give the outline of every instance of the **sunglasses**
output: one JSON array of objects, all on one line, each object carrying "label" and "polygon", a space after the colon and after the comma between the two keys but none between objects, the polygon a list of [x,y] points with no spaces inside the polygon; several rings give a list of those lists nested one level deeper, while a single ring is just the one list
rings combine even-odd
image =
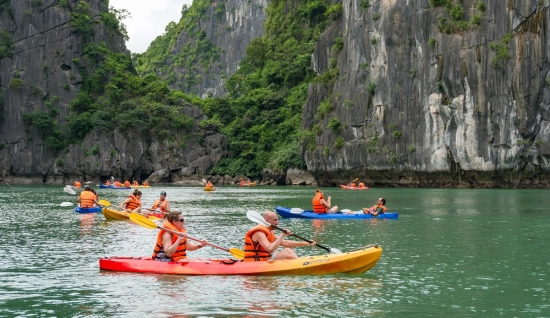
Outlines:
[{"label": "sunglasses", "polygon": [[179,219],[174,221],[178,221],[184,223],[185,223],[184,219]]}]

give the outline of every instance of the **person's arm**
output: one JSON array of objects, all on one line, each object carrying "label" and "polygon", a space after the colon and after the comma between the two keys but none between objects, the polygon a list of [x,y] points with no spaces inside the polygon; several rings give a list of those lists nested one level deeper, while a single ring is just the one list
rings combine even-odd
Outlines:
[{"label": "person's arm", "polygon": [[127,204],[130,200],[130,198],[128,198],[122,202],[119,207],[121,209],[123,209],[125,204]]},{"label": "person's arm", "polygon": [[326,206],[326,207],[330,209],[331,207],[331,196],[328,196],[327,200],[328,199],[326,202],[324,199],[321,199],[321,203]]},{"label": "person's arm", "polygon": [[166,209],[167,211],[171,211],[170,207],[170,203],[168,201],[166,204]]},{"label": "person's arm", "polygon": [[281,244],[286,236],[288,236],[285,231],[280,235],[279,235],[275,241],[271,243],[267,240],[265,233],[258,231],[252,235],[252,239],[258,242],[268,253],[272,253],[277,250],[277,249]]},{"label": "person's arm", "polygon": [[176,252],[179,245],[182,240],[183,240],[185,236],[182,236],[178,235],[178,239],[173,243],[172,242],[172,235],[176,235],[177,234],[172,234],[167,232],[163,234],[162,240],[165,254],[170,257]]},{"label": "person's arm", "polygon": [[304,246],[313,246],[317,243],[314,241],[311,243],[303,241],[301,242],[297,241],[293,241],[283,240],[283,243],[282,241],[281,246],[290,248]]},{"label": "person's arm", "polygon": [[384,209],[383,211],[383,208],[378,208],[376,211],[377,214],[379,214],[383,213]]},{"label": "person's arm", "polygon": [[186,249],[189,251],[193,251],[203,247],[207,245],[208,243],[208,241],[206,240],[202,240],[200,244],[191,243],[189,240],[186,245]]}]

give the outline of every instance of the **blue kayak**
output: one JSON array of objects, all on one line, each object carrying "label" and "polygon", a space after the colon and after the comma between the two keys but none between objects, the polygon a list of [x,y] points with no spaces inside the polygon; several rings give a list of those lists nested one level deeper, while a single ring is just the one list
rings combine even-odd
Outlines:
[{"label": "blue kayak", "polygon": [[355,214],[346,214],[339,211],[333,214],[318,214],[312,211],[304,211],[300,213],[291,213],[291,209],[285,207],[277,206],[276,211],[281,217],[288,218],[318,219],[369,219],[373,218],[398,219],[398,212],[389,212],[383,213],[377,216],[374,216],[370,214],[359,213]]},{"label": "blue kayak", "polygon": [[117,187],[113,185],[105,186],[107,185],[101,184],[99,186],[100,188],[117,189],[132,189],[129,187]]},{"label": "blue kayak", "polygon": [[102,211],[102,209],[101,207],[97,207],[87,208],[76,207],[74,210],[76,211],[74,212],[83,213],[81,214],[88,213],[97,213]]}]

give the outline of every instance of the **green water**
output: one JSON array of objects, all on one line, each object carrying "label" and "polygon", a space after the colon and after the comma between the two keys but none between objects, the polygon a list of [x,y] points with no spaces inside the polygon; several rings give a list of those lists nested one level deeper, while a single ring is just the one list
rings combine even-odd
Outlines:
[{"label": "green water", "polygon": [[[399,220],[339,220],[315,221],[287,219],[281,221],[281,225],[304,237],[309,237],[326,246],[347,250],[373,243],[381,245],[384,251],[378,265],[362,275],[296,276],[274,277],[214,276],[195,277],[106,272],[98,270],[98,258],[105,256],[142,256],[151,254],[157,233],[127,221],[106,221],[102,214],[80,215],[59,203],[76,199],[63,192],[61,186],[0,186],[0,317],[170,317],[183,315],[194,316],[367,317],[550,317],[550,194],[548,190],[376,189],[365,191],[346,191],[325,187],[324,192],[333,196],[333,204],[354,210],[375,204],[378,197],[386,197],[389,210],[399,212]],[[197,187],[178,187],[159,186],[144,190],[143,202],[151,205],[163,189],[173,208],[184,211],[189,234],[221,246],[242,248],[243,234],[254,225],[246,217],[246,210],[264,211],[279,206],[309,208],[315,188],[303,187],[219,187],[217,192],[208,193]],[[97,194],[117,205],[132,191],[101,189]],[[226,257],[226,253],[209,247],[189,254],[198,257]],[[299,255],[323,254],[323,249],[303,247],[296,250]]]}]

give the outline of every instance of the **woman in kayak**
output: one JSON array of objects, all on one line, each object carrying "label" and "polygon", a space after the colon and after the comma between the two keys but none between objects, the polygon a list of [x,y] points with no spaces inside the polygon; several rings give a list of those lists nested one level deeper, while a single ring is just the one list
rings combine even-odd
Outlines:
[{"label": "woman in kayak", "polygon": [[312,199],[313,211],[318,214],[325,214],[327,213],[332,214],[337,212],[338,210],[338,206],[331,207],[331,196],[328,196],[328,200],[326,200],[325,201],[323,192],[319,189],[316,189],[316,194],[314,198]]},{"label": "woman in kayak", "polygon": [[132,212],[138,212],[138,214],[141,210],[141,204],[142,206],[141,200],[142,192],[136,189],[137,190],[134,190],[133,194],[129,196],[126,200],[121,203],[119,208],[125,210],[123,211]]},{"label": "woman in kayak", "polygon": [[[165,262],[174,261],[179,261],[187,258],[186,252],[196,250],[203,247],[209,243],[205,239],[200,244],[196,244],[188,242],[184,225],[185,223],[184,218],[181,212],[171,212],[165,216],[165,221],[161,229],[158,234],[153,254],[152,259]],[[177,232],[178,234],[171,233],[165,230],[166,229]]]},{"label": "woman in kayak", "polygon": [[[290,248],[302,246],[313,246],[317,243],[290,241],[284,240],[284,238],[292,234],[289,230],[286,230],[277,237],[273,231],[273,227],[267,227],[262,225],[258,225],[246,233],[244,243],[245,262],[258,261],[270,261],[288,259],[295,259],[299,256]],[[278,218],[277,214],[271,211],[267,211],[263,214],[263,218],[269,223],[276,226],[278,225]],[[277,253],[274,253],[280,245],[285,248]]]},{"label": "woman in kayak", "polygon": [[[374,216],[377,216],[386,212],[387,208],[385,207],[386,201],[384,198],[379,198],[376,205],[373,206],[369,208],[363,208],[362,211],[365,214],[370,214]],[[345,212],[345,214],[355,214],[355,212],[351,211],[349,212]],[[357,213],[361,215],[361,212]]]}]

